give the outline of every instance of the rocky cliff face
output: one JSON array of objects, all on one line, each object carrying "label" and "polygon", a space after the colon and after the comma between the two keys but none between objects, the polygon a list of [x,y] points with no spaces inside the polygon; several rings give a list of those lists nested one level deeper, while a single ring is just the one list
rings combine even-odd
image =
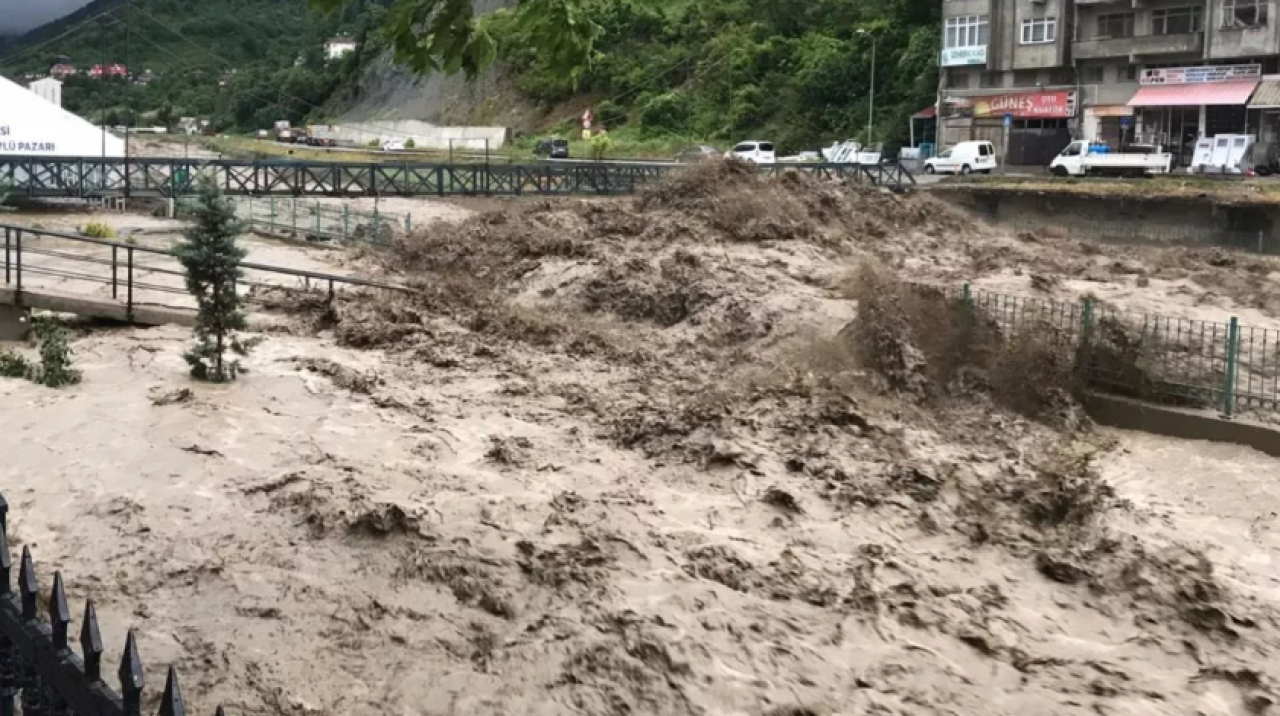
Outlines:
[{"label": "rocky cliff face", "polygon": [[[450,76],[439,74],[424,76],[416,75],[395,63],[390,53],[386,53],[366,69],[352,95],[345,98],[338,107],[339,120],[364,121],[379,119],[415,119],[443,125],[489,125],[521,128],[528,125],[539,112],[523,99],[499,67],[493,67],[470,82],[461,74]],[[472,0],[476,13],[484,13],[515,5],[516,0]]]}]

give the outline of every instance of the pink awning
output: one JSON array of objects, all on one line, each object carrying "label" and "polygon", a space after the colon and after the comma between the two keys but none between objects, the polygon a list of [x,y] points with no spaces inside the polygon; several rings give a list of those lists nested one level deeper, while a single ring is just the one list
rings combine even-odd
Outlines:
[{"label": "pink awning", "polygon": [[1166,85],[1150,85],[1141,87],[1127,104],[1133,107],[1205,106],[1226,105],[1245,106],[1258,84],[1258,80],[1240,80],[1210,83],[1197,83]]},{"label": "pink awning", "polygon": [[936,105],[931,105],[910,116],[913,119],[930,119],[935,117],[937,113],[937,109]]}]

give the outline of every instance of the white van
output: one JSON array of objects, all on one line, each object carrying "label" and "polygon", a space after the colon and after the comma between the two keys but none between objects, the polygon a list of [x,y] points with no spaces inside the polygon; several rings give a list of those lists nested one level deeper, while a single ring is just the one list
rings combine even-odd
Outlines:
[{"label": "white van", "polygon": [[947,173],[967,175],[974,172],[989,173],[997,167],[994,147],[990,141],[968,141],[962,142],[934,157],[926,160],[924,167],[926,174]]},{"label": "white van", "polygon": [[775,148],[772,142],[752,140],[739,143],[726,153],[726,158],[735,158],[739,160],[763,164],[774,164],[776,160]]}]

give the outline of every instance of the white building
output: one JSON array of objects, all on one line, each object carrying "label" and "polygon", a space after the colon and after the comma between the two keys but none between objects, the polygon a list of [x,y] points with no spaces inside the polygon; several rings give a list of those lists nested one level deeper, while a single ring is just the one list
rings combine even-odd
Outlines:
[{"label": "white building", "polygon": [[357,47],[356,41],[352,38],[344,36],[332,37],[325,44],[326,58],[330,60],[340,59],[347,54],[355,51]]},{"label": "white building", "polygon": [[62,107],[62,82],[51,77],[38,80],[30,83],[29,88],[32,93],[59,107]]},{"label": "white building", "polygon": [[0,155],[71,157],[124,157],[124,141],[29,90],[0,76]]}]

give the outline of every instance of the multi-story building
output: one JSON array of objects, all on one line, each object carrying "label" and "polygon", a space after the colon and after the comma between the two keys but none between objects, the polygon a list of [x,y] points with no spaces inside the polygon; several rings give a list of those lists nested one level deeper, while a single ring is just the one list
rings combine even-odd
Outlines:
[{"label": "multi-story building", "polygon": [[944,146],[967,139],[990,139],[1007,154],[1007,164],[1044,164],[1074,136],[1116,143],[1139,141],[1166,145],[1185,164],[1197,137],[1224,134],[1254,133],[1262,143],[1280,143],[1280,75],[1273,80],[1270,73],[1280,72],[1280,20],[1271,0],[944,0],[944,33],[939,94],[940,140]]}]

